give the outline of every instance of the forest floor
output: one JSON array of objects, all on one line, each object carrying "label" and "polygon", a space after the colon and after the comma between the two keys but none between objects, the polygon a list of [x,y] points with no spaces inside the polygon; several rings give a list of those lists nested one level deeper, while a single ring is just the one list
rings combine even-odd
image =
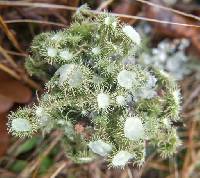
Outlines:
[{"label": "forest floor", "polygon": [[[139,0],[134,1],[126,0],[62,0],[27,0],[25,1],[0,1],[0,121],[0,178],[89,178],[133,178],[137,177],[156,178],[187,178],[191,177],[196,178],[200,177],[200,62],[200,21],[200,0],[186,2],[183,0],[172,1],[160,0],[151,0],[147,1]],[[22,140],[11,137],[7,131],[7,116],[10,111],[15,111],[19,106],[28,105],[32,105],[37,99],[36,90],[38,95],[42,94],[43,90],[44,84],[40,79],[29,76],[24,67],[24,63],[25,59],[28,55],[28,50],[31,42],[34,36],[42,32],[61,29],[70,25],[71,19],[74,12],[68,7],[73,7],[74,10],[86,2],[93,9],[99,11],[104,10],[118,14],[121,21],[132,25],[140,30],[144,33],[144,38],[146,38],[145,33],[151,34],[148,40],[148,47],[155,48],[162,40],[167,40],[172,44],[176,43],[175,39],[186,39],[191,43],[185,50],[185,54],[189,60],[190,69],[190,73],[179,80],[179,83],[183,97],[181,115],[183,122],[177,123],[179,135],[183,143],[175,156],[165,160],[158,157],[156,153],[149,156],[144,165],[139,168],[134,168],[130,166],[123,170],[111,169],[107,169],[102,160],[82,165],[75,164],[66,157],[60,141],[62,134],[58,131],[54,131],[50,134],[42,137],[38,134],[31,138]]]}]

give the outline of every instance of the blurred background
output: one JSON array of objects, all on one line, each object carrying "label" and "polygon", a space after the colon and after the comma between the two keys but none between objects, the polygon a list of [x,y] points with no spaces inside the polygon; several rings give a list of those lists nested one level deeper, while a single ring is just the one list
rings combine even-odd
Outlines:
[{"label": "blurred background", "polygon": [[[200,0],[151,0],[147,1],[141,0],[44,0],[4,1],[0,0],[0,178],[107,178],[137,178],[141,177],[146,178],[200,178],[200,60]],[[127,23],[135,27],[142,37],[143,43],[141,49],[141,56],[138,60],[146,64],[151,64],[164,70],[174,77],[180,85],[182,96],[182,110],[181,115],[183,122],[177,123],[179,135],[182,141],[182,145],[174,156],[165,160],[161,159],[156,153],[149,156],[143,166],[139,168],[130,166],[124,170],[111,169],[107,169],[106,164],[101,160],[87,164],[80,165],[72,163],[65,155],[64,150],[60,144],[61,134],[55,130],[50,134],[43,137],[39,134],[27,139],[17,139],[9,135],[7,131],[7,116],[10,111],[14,111],[19,107],[25,105],[32,105],[43,92],[44,82],[38,78],[30,77],[26,72],[24,65],[25,58],[29,53],[28,49],[34,36],[40,33],[65,28],[70,25],[73,14],[78,7],[86,3],[92,10],[105,11],[121,14],[119,18],[123,23]],[[129,15],[128,19],[125,15]]]}]

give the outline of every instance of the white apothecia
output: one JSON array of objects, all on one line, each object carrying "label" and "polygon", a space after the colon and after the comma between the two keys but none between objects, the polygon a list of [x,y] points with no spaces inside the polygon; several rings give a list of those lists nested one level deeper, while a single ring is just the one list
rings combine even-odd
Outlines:
[{"label": "white apothecia", "polygon": [[145,53],[143,53],[141,57],[137,59],[139,63],[150,65],[160,69],[160,70],[164,70],[166,71],[177,80],[181,80],[187,75],[191,73],[191,70],[187,65],[189,57],[186,54],[186,49],[189,45],[189,40],[181,39],[183,40],[177,39],[176,39],[172,41],[168,40],[164,40],[159,43],[157,47],[152,49],[151,54]]},{"label": "white apothecia", "polygon": [[136,140],[134,141],[141,139],[143,139],[145,134],[144,131],[144,129],[141,119],[136,116],[134,117],[128,117],[125,122],[124,127],[124,131],[125,137],[131,140]]},{"label": "white apothecia", "polygon": [[106,25],[110,25],[111,21],[111,18],[110,17],[106,17],[104,21],[105,26]]},{"label": "white apothecia", "polygon": [[49,47],[47,50],[47,55],[50,57],[56,57],[57,53],[57,49]]},{"label": "white apothecia", "polygon": [[150,99],[156,96],[157,95],[157,91],[156,93],[154,86],[155,87],[157,80],[158,79],[154,78],[156,77],[150,74],[148,74],[148,80],[146,84],[147,85],[142,88],[141,89],[138,95],[141,99],[142,98]]},{"label": "white apothecia", "polygon": [[72,59],[73,58],[73,54],[71,52],[70,53],[68,49],[66,49],[62,51],[59,53],[59,56],[63,59],[67,61]]},{"label": "white apothecia", "polygon": [[40,124],[43,126],[47,124],[49,120],[49,116],[48,115],[45,111],[44,108],[40,107],[37,107],[35,112],[37,117],[38,117]]},{"label": "white apothecia", "polygon": [[122,70],[118,75],[117,77],[118,83],[121,87],[123,87],[127,89],[131,89],[132,88],[135,81],[136,81],[135,78],[135,74],[133,72],[125,70]]},{"label": "white apothecia", "polygon": [[169,119],[168,118],[164,118],[163,121],[163,122],[167,128],[171,127],[171,124]]},{"label": "white apothecia", "polygon": [[116,21],[112,22],[113,29],[114,28],[118,27],[117,26],[117,22]]},{"label": "white apothecia", "polygon": [[134,156],[130,153],[127,151],[120,151],[113,157],[112,162],[113,166],[118,167],[124,167]]},{"label": "white apothecia", "polygon": [[150,74],[148,75],[148,79],[146,87],[149,88],[155,87],[157,80],[158,79],[154,78],[156,77]]},{"label": "white apothecia", "polygon": [[179,90],[175,90],[174,92],[173,90],[173,96],[177,105],[181,104],[180,103],[181,98],[181,94]]},{"label": "white apothecia", "polygon": [[108,94],[104,93],[101,93],[97,95],[97,101],[99,109],[105,109],[109,107],[110,103],[110,99]]},{"label": "white apothecia", "polygon": [[97,140],[97,141],[90,142],[88,145],[89,147],[93,152],[102,156],[106,156],[111,152],[112,148],[112,146],[110,144],[106,143],[105,142],[101,140]]},{"label": "white apothecia", "polygon": [[157,93],[154,89],[150,88],[142,88],[138,96],[142,98],[149,99],[153,98],[153,97],[157,96]]},{"label": "white apothecia", "polygon": [[116,28],[117,25],[117,21],[113,19],[110,17],[106,17],[104,21],[104,24],[108,26],[108,25],[112,25],[113,28]]},{"label": "white apothecia", "polygon": [[75,72],[74,70],[68,81],[68,84],[72,87],[76,87],[80,86],[81,82],[82,84],[83,78],[83,73],[82,72],[78,67]]},{"label": "white apothecia", "polygon": [[62,84],[63,84],[63,82],[67,81],[72,73],[76,67],[76,65],[74,64],[66,64],[62,66],[57,70],[56,74],[60,75],[60,78],[59,83]]},{"label": "white apothecia", "polygon": [[94,47],[93,49],[92,47],[92,52],[94,55],[98,55],[100,52],[100,47]]},{"label": "white apothecia", "polygon": [[124,96],[120,95],[118,96],[116,96],[116,101],[118,105],[122,106],[126,105],[126,100]]},{"label": "white apothecia", "polygon": [[59,75],[60,75],[59,82],[61,86],[66,80],[71,87],[76,87],[80,85],[82,81],[83,77],[82,71],[79,69],[77,65],[73,64],[66,64],[62,66],[57,70],[56,74]]},{"label": "white apothecia", "polygon": [[103,78],[99,77],[101,76],[94,75],[92,81],[94,84],[101,84],[103,82]]},{"label": "white apothecia", "polygon": [[12,130],[16,131],[17,132],[27,132],[32,130],[32,128],[30,122],[28,120],[20,118],[15,118],[17,119],[13,119],[11,124]]},{"label": "white apothecia", "polygon": [[123,27],[122,30],[125,34],[127,36],[135,43],[138,45],[140,45],[141,42],[141,38],[138,32],[132,27],[129,25],[127,25]]},{"label": "white apothecia", "polygon": [[59,42],[57,41],[60,41],[62,39],[62,35],[59,33],[55,34],[51,37],[51,40]]}]

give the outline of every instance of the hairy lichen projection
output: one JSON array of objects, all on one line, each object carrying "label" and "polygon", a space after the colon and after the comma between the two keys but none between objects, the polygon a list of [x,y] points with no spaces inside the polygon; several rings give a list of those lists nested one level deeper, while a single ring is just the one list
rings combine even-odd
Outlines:
[{"label": "hairy lichen projection", "polygon": [[138,33],[130,26],[125,24],[121,24],[117,18],[112,16],[107,13],[99,15],[94,14],[82,7],[77,12],[74,17],[74,21],[69,28],[55,32],[42,33],[34,38],[31,48],[31,56],[26,59],[26,66],[29,73],[49,80],[46,84],[46,91],[34,107],[21,109],[9,115],[9,130],[13,135],[23,137],[30,136],[37,131],[49,132],[53,129],[59,129],[65,134],[62,139],[67,156],[78,163],[85,163],[101,157],[105,158],[109,165],[113,167],[123,167],[130,162],[140,165],[144,162],[148,152],[154,148],[159,152],[161,156],[167,157],[176,152],[176,149],[180,142],[176,134],[176,129],[173,123],[179,119],[180,103],[180,95],[176,85],[171,77],[158,69],[134,63],[134,57],[137,53],[137,49],[140,47],[141,39]]}]

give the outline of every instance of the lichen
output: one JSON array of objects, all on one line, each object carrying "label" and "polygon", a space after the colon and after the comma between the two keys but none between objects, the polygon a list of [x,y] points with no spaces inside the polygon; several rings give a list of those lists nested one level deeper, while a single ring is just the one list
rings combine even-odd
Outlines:
[{"label": "lichen", "polygon": [[180,102],[180,96],[178,88],[174,80],[159,69],[140,63],[135,64],[134,56],[139,48],[142,41],[139,35],[134,28],[128,25],[119,23],[119,20],[107,13],[99,15],[94,14],[85,7],[81,7],[74,16],[74,21],[68,28],[55,32],[49,32],[40,34],[34,38],[31,47],[31,56],[27,58],[27,69],[29,73],[38,76],[42,75],[50,79],[46,84],[46,89],[44,93],[40,98],[37,105],[31,108],[19,108],[16,112],[12,112],[9,116],[8,129],[14,136],[25,137],[30,136],[37,131],[48,132],[56,128],[64,133],[62,140],[67,156],[74,161],[78,163],[85,163],[97,159],[102,156],[108,162],[109,166],[124,168],[129,162],[140,165],[143,164],[147,154],[145,150],[149,147],[154,148],[164,157],[174,154],[179,143],[179,139],[176,133],[176,129],[172,121],[179,120]]}]

